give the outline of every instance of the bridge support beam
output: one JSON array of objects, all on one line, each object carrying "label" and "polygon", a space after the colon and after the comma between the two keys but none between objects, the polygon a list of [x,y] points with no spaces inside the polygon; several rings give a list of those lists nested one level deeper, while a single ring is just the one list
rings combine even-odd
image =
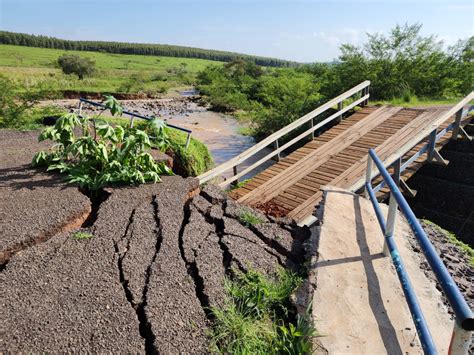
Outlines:
[{"label": "bridge support beam", "polygon": [[409,196],[410,197],[414,198],[416,196],[417,192],[416,190],[411,189],[408,185],[405,180],[401,179],[399,185],[403,193]]},{"label": "bridge support beam", "polygon": [[472,141],[472,137],[467,133],[461,125],[462,118],[464,117],[463,113],[463,109],[460,109],[456,114],[454,127],[453,128],[452,139],[456,140],[461,136],[469,141]]},{"label": "bridge support beam", "polygon": [[436,148],[436,144],[437,128],[430,133],[429,137],[427,162],[430,163],[432,162],[446,166],[450,163],[448,161],[444,159]]}]

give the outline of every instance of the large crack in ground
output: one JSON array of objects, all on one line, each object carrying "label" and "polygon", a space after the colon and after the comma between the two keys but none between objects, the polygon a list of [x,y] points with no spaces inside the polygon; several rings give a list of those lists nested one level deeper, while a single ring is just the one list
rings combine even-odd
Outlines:
[{"label": "large crack in ground", "polygon": [[151,325],[146,315],[145,308],[147,305],[147,297],[152,267],[155,262],[160,250],[162,241],[162,229],[159,214],[159,208],[156,200],[158,196],[154,195],[152,203],[155,221],[157,229],[156,230],[156,238],[155,251],[152,259],[145,273],[145,284],[142,295],[142,300],[136,308],[138,319],[140,323],[140,334],[145,340],[145,349],[147,354],[158,354],[158,349],[156,349],[155,344],[156,335],[152,331]]},{"label": "large crack in ground", "polygon": [[[155,342],[156,336],[152,330],[151,324],[146,314],[145,309],[147,305],[147,296],[149,288],[151,272],[161,248],[162,238],[162,230],[159,212],[159,208],[156,200],[157,196],[153,194],[151,204],[153,211],[153,215],[155,226],[153,233],[155,241],[153,255],[149,263],[144,271],[144,283],[141,292],[140,299],[137,299],[129,285],[130,281],[125,275],[125,268],[123,262],[127,254],[131,247],[130,243],[133,237],[134,223],[137,223],[134,218],[137,210],[133,210],[123,236],[119,241],[115,242],[115,251],[118,256],[117,266],[119,270],[120,282],[122,286],[127,300],[135,311],[139,325],[139,331],[141,336],[145,342],[145,352],[148,354],[158,354],[158,350],[155,346]],[[126,244],[123,251],[120,251],[119,243],[125,240]]]},{"label": "large crack in ground", "polygon": [[[16,330],[23,319],[36,322],[35,314],[29,314],[28,305],[32,304],[39,313],[38,321],[52,322],[52,326],[41,323],[43,334],[33,333],[43,347],[37,347],[29,341],[21,344],[11,337],[7,337],[8,349],[67,350],[63,335],[44,336],[58,324],[76,332],[78,349],[95,351],[121,348],[131,350],[140,349],[147,354],[189,352],[206,352],[209,344],[207,333],[214,322],[212,309],[224,307],[225,293],[224,282],[226,277],[233,279],[236,272],[246,272],[251,267],[270,275],[272,270],[285,264],[287,257],[265,243],[249,228],[244,226],[234,217],[224,215],[228,203],[224,200],[214,200],[209,204],[200,194],[189,201],[188,191],[196,187],[190,181],[171,176],[168,184],[147,185],[139,188],[117,188],[110,194],[98,195],[85,221],[77,226],[77,230],[91,233],[90,239],[76,240],[69,231],[13,260],[3,275],[12,286],[28,268],[21,267],[30,259],[39,283],[29,282],[34,296],[17,301],[18,297],[11,291],[7,299],[13,310],[3,318],[11,323],[8,328]],[[69,297],[76,299],[77,306],[95,310],[86,319],[73,325],[67,324],[67,318],[50,316],[56,312],[69,312],[73,308],[58,301]],[[55,285],[45,285],[38,276],[45,272],[54,275]],[[235,235],[226,230],[228,218],[239,226],[239,232]],[[45,287],[53,289],[51,296],[44,299],[43,305],[37,296],[45,293]],[[29,330],[21,330],[21,334],[32,334]],[[206,204],[201,211],[199,201]],[[14,319],[13,314],[21,315],[20,319]],[[116,328],[109,320],[121,325]],[[85,288],[88,294],[82,296]],[[83,273],[77,274],[78,267]]]}]

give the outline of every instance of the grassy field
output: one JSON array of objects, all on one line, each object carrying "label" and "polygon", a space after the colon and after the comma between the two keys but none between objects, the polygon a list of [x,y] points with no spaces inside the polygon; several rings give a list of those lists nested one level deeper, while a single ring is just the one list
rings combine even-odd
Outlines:
[{"label": "grassy field", "polygon": [[[181,89],[187,88],[193,85],[196,73],[211,64],[220,64],[218,62],[200,59],[181,58],[152,56],[115,54],[94,52],[70,51],[8,45],[0,45],[0,74],[21,82],[27,87],[41,81],[49,82],[56,91],[73,90],[93,92],[151,93],[158,94],[168,93]],[[80,56],[92,58],[96,62],[97,72],[94,76],[80,80],[74,75],[65,75],[56,66],[56,60],[65,53],[76,54]]]}]

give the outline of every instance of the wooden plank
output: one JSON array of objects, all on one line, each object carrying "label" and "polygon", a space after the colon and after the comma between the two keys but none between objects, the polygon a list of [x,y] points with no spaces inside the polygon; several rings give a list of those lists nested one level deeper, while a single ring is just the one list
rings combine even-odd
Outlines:
[{"label": "wooden plank", "polygon": [[384,106],[370,114],[363,120],[354,125],[351,130],[346,131],[332,140],[320,148],[309,154],[289,168],[283,171],[252,192],[239,199],[239,202],[244,202],[251,205],[253,204],[265,202],[276,196],[295,181],[312,171],[326,161],[330,159],[331,155],[335,154],[351,144],[373,128],[390,117],[402,109],[397,107],[391,108]]},{"label": "wooden plank", "polygon": [[[424,127],[431,122],[436,120],[440,116],[440,112],[437,111],[433,112],[425,112],[421,114],[414,120],[404,127],[382,144],[375,149],[377,153],[382,159],[396,149],[412,139]],[[333,186],[348,187],[360,176],[363,176],[366,168],[367,156],[364,156],[350,168],[330,182],[329,184]],[[289,213],[288,216],[295,219],[297,221],[301,221],[313,212],[314,207],[321,198],[322,194],[320,190],[307,200]]]}]

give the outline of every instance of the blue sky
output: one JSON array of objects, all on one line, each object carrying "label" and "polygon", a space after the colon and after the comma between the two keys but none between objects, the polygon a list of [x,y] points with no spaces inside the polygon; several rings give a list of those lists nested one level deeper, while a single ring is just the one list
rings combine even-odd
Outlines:
[{"label": "blue sky", "polygon": [[448,44],[452,44],[458,39],[474,35],[474,1],[440,0],[361,0],[357,1],[337,0],[330,1],[308,0],[291,1],[287,0],[205,0],[199,1],[169,0],[0,0],[0,29],[5,30],[46,35],[69,39],[81,39],[173,44],[225,50],[287,59],[305,62],[332,60],[338,56],[340,43],[361,44],[367,32],[388,32],[394,25],[419,22],[423,25],[423,33],[436,35]]}]

